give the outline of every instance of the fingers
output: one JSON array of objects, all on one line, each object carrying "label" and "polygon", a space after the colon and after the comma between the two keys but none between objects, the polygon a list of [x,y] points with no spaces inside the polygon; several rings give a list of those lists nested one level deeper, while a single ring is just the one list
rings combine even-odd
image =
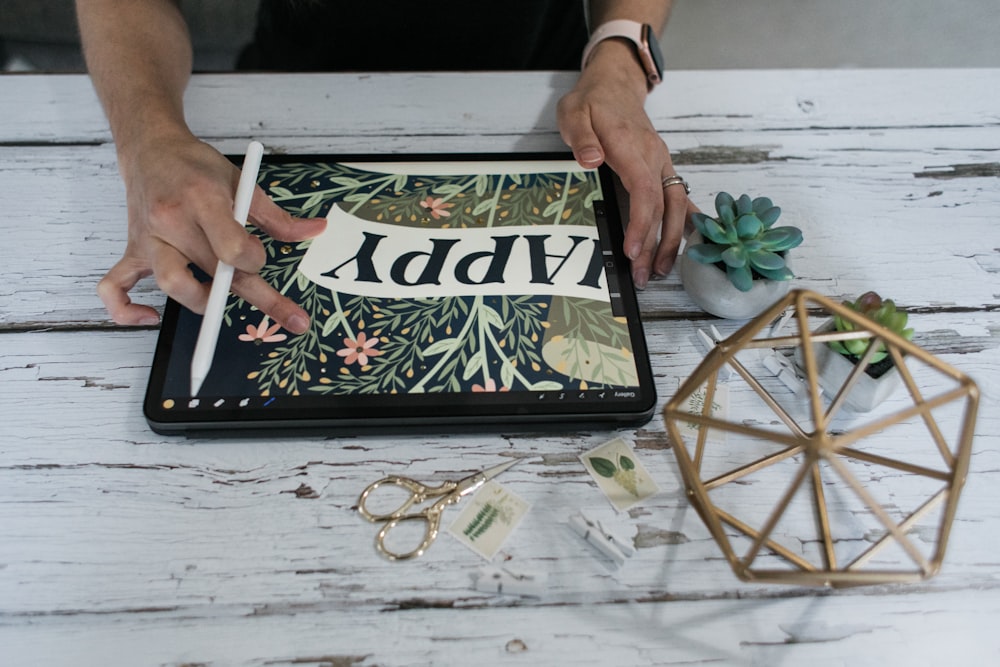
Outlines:
[{"label": "fingers", "polygon": [[[225,189],[204,187],[197,191],[188,211],[182,211],[191,218],[170,221],[170,227],[175,228],[193,223],[195,228],[184,234],[165,234],[160,237],[177,248],[206,272],[214,272],[216,258],[239,270],[255,273],[265,264],[266,256],[262,244],[233,218],[233,193]],[[165,225],[161,222],[155,229]]]},{"label": "fingers", "polygon": [[[644,289],[654,271],[653,258],[659,238],[660,226],[664,216],[664,204],[662,192],[658,191],[658,184],[632,181],[631,187],[622,181],[629,193],[630,209],[625,238],[625,251],[631,260],[633,280],[637,288]],[[643,175],[642,181],[651,181]]]},{"label": "fingers", "polygon": [[[215,272],[217,261],[206,248],[190,259],[166,244],[160,244],[154,253],[153,271],[161,288],[170,296],[187,308],[197,313],[204,313],[212,283],[203,283],[196,279],[187,266],[191,260],[200,266],[212,264],[211,274]],[[292,300],[282,295],[257,274],[238,270],[234,274],[231,288],[232,292],[260,310],[291,333],[300,334],[308,330],[310,322],[309,315]]]},{"label": "fingers", "polygon": [[253,305],[266,314],[274,321],[293,334],[301,334],[306,332],[310,325],[310,318],[307,312],[290,299],[280,294],[264,280],[260,276],[237,271],[234,275],[232,286],[233,292]]},{"label": "fingers", "polygon": [[644,289],[652,276],[667,276],[673,267],[683,234],[690,202],[684,188],[678,186],[662,187],[663,177],[676,175],[667,148],[657,135],[643,134],[646,144],[621,142],[614,151],[608,150],[607,163],[618,175],[629,196],[629,210],[624,239],[624,251],[632,264],[633,282],[638,289]]},{"label": "fingers", "polygon": [[152,268],[159,286],[166,294],[185,307],[196,313],[203,314],[205,309],[211,285],[199,281],[193,274],[189,266],[190,260],[170,245],[160,242],[156,242],[152,256]]},{"label": "fingers", "polygon": [[684,188],[679,186],[670,186],[663,189],[665,208],[659,242],[653,262],[653,270],[656,275],[667,276],[674,265],[688,216],[689,200]]},{"label": "fingers", "polygon": [[268,197],[261,188],[257,186],[252,200],[250,217],[254,224],[274,238],[281,241],[300,241],[316,237],[325,230],[327,222],[325,218],[295,218]]},{"label": "fingers", "polygon": [[150,275],[150,271],[142,267],[141,263],[127,254],[98,282],[97,292],[112,320],[118,324],[133,326],[152,326],[159,323],[159,314],[152,307],[133,303],[128,294],[139,280]]}]

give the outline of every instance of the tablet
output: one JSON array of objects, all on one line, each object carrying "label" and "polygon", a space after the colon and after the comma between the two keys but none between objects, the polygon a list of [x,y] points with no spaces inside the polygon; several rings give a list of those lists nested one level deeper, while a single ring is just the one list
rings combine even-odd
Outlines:
[{"label": "tablet", "polygon": [[650,418],[657,400],[629,267],[622,251],[623,233],[613,174],[609,169],[583,170],[568,154],[367,156],[301,155],[265,156],[257,182],[272,199],[295,216],[327,218],[326,232],[306,242],[282,242],[249,227],[263,241],[268,260],[261,274],[278,291],[299,303],[311,316],[311,329],[303,335],[291,335],[241,298],[230,295],[211,369],[197,397],[190,395],[190,364],[201,318],[171,300],[167,302],[144,403],[146,421],[160,433],[243,433],[251,431],[303,429],[336,433],[457,426],[461,429],[570,428],[643,423]]}]

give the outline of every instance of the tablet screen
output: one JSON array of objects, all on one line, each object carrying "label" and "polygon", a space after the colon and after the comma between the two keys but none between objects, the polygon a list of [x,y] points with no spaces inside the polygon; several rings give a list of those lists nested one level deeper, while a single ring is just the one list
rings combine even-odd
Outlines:
[{"label": "tablet screen", "polygon": [[626,259],[621,255],[622,234],[612,175],[607,169],[585,170],[565,155],[445,156],[291,156],[265,157],[257,181],[267,194],[294,216],[327,218],[326,232],[306,242],[282,242],[248,226],[263,242],[269,260],[260,274],[281,293],[298,302],[312,317],[309,332],[292,336],[243,299],[230,295],[211,369],[197,397],[190,396],[190,365],[201,317],[168,300],[145,403],[146,417],[161,432],[272,427],[374,428],[412,425],[642,422],[651,416],[655,400],[648,358]]}]

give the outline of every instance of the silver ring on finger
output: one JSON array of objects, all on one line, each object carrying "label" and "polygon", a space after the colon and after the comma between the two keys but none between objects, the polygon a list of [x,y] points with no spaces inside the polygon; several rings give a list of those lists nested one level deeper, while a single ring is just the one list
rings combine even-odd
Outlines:
[{"label": "silver ring on finger", "polygon": [[662,181],[662,187],[665,189],[672,186],[677,185],[683,186],[686,194],[691,194],[691,188],[685,179],[677,175],[673,175],[665,178]]}]

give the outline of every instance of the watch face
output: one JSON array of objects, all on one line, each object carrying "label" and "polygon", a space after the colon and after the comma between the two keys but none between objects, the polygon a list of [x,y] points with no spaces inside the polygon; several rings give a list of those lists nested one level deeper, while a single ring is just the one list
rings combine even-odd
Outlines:
[{"label": "watch face", "polygon": [[655,84],[660,82],[662,78],[663,63],[663,59],[658,40],[650,25],[645,24],[642,31],[643,41],[646,45],[652,61],[652,67],[648,74],[651,82]]}]

